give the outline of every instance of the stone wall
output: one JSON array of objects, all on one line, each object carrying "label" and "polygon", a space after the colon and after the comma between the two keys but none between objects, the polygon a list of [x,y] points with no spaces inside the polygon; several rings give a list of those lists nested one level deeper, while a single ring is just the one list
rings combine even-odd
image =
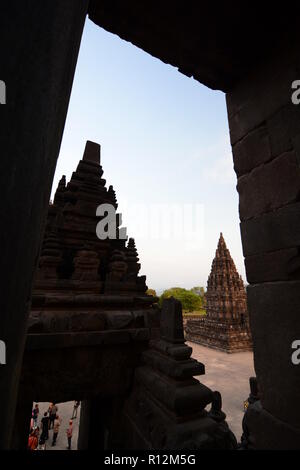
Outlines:
[{"label": "stone wall", "polygon": [[209,318],[201,318],[203,319],[192,320],[188,320],[185,329],[185,336],[187,340],[193,342],[229,353],[252,350],[252,343],[248,325],[246,324],[242,326],[238,321],[232,322],[218,322],[214,320],[210,320]]},{"label": "stone wall", "polygon": [[[235,170],[238,178],[239,206],[243,250],[248,282],[248,304],[254,347],[254,361],[259,385],[262,408],[252,416],[250,426],[257,448],[300,447],[300,406],[298,398],[300,386],[300,367],[293,364],[291,360],[293,340],[300,339],[299,309],[300,305],[300,166],[300,107],[292,104],[291,97],[293,91],[291,87],[293,81],[300,78],[300,63],[298,47],[299,37],[294,37],[284,44],[280,50],[274,50],[271,59],[258,67],[227,95],[228,115]],[[282,435],[289,435],[289,439],[283,439]]]}]

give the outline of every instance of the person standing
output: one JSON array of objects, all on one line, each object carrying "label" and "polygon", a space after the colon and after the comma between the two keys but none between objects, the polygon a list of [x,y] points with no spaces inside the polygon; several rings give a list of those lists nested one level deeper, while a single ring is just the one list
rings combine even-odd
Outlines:
[{"label": "person standing", "polygon": [[69,422],[69,428],[68,426],[66,433],[67,431],[68,446],[68,450],[71,450],[71,444],[73,429],[73,423],[71,419]]},{"label": "person standing", "polygon": [[74,405],[73,409],[72,418],[70,419],[74,419],[77,418],[77,414],[78,408],[80,404],[80,401],[74,401]]},{"label": "person standing", "polygon": [[43,417],[41,421],[42,426],[42,430],[41,439],[45,440],[46,441],[49,437],[49,417],[47,412],[45,412]]},{"label": "person standing", "polygon": [[56,417],[54,421],[53,432],[53,437],[52,446],[55,446],[61,422],[61,420],[59,416],[57,414]]},{"label": "person standing", "polygon": [[38,443],[38,438],[37,431],[35,430],[33,431],[32,431],[29,437],[28,442],[28,447],[27,445],[28,450],[32,450],[32,451],[37,449]]},{"label": "person standing", "polygon": [[58,409],[58,408],[54,402],[50,408],[49,406],[49,419],[50,417],[49,429],[53,428],[54,426],[54,421],[55,421]]},{"label": "person standing", "polygon": [[33,424],[34,427],[37,427],[37,424],[39,412],[39,408],[38,404],[35,404],[35,406],[32,412]]}]

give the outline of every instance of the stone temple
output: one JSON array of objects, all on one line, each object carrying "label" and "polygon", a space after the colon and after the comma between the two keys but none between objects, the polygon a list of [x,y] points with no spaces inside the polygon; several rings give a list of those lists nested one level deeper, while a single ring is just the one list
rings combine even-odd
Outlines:
[{"label": "stone temple", "polygon": [[186,337],[188,340],[231,353],[239,351],[250,350],[252,346],[247,307],[247,301],[246,292],[242,278],[238,273],[232,258],[221,233],[207,284],[206,303],[206,317],[198,319],[188,320],[186,324]]},{"label": "stone temple", "polygon": [[[143,2],[135,0],[45,0],[41,9],[40,2],[23,2],[3,2],[1,36],[1,77],[7,86],[6,104],[1,107],[3,115],[0,131],[1,151],[0,170],[1,212],[2,216],[0,273],[1,277],[0,340],[6,344],[6,364],[0,367],[0,409],[0,449],[12,448],[14,416],[19,416],[16,407],[30,309],[33,280],[38,264],[53,177],[61,144],[83,30],[87,17],[96,25],[132,44],[213,90],[218,90],[225,93],[232,154],[237,181],[241,238],[247,278],[247,298],[252,335],[255,370],[260,392],[259,400],[249,406],[245,415],[252,449],[300,449],[300,380],[299,367],[290,359],[293,353],[292,344],[300,338],[299,310],[300,306],[300,106],[294,104],[291,98],[296,90],[291,87],[299,78],[300,5],[292,2],[273,2],[272,8],[264,1],[256,9],[252,2],[219,2],[217,10],[213,2],[177,2],[166,0],[157,7],[157,2]],[[126,349],[119,340],[115,347],[115,359]],[[141,161],[147,169],[152,163],[146,154]],[[25,356],[35,340],[32,336],[26,347]],[[93,335],[95,344],[104,332]],[[107,93],[102,85],[98,93]],[[62,359],[56,369],[65,365]],[[82,375],[84,366],[76,371]]]},{"label": "stone temple", "polygon": [[93,449],[232,449],[236,448],[236,439],[226,423],[217,391],[211,390],[194,377],[205,374],[205,365],[191,358],[192,348],[185,344],[182,318],[181,303],[172,298],[164,301],[162,309],[158,307],[157,298],[146,294],[146,276],[139,276],[140,264],[134,240],[130,237],[128,244],[120,227],[121,217],[115,213],[116,238],[98,238],[96,228],[105,215],[97,216],[99,205],[108,204],[117,210],[116,195],[111,185],[107,189],[100,163],[100,146],[88,140],[83,157],[67,185],[64,177],[60,180],[53,202],[49,207],[43,242],[34,284],[22,366],[12,444],[13,449],[26,449],[29,423],[33,401],[62,403],[76,399],[81,401],[78,449]]}]

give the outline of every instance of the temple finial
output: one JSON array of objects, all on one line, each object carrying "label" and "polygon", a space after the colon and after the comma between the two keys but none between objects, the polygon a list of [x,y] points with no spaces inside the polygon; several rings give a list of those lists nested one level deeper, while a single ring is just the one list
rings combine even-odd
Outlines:
[{"label": "temple finial", "polygon": [[60,180],[58,184],[58,188],[63,189],[65,188],[66,184],[66,177],[67,176],[63,175]]},{"label": "temple finial", "polygon": [[139,260],[138,253],[136,247],[134,238],[129,238],[129,240],[127,246],[127,253],[128,271],[137,275],[139,271],[141,266],[138,262]]},{"label": "temple finial", "polygon": [[98,144],[94,142],[88,140],[85,147],[84,154],[82,159],[85,161],[92,161],[92,162],[100,164],[101,150],[101,146]]},{"label": "temple finial", "polygon": [[66,177],[67,176],[63,175],[58,184],[54,197],[54,204],[63,204],[64,200],[64,192],[66,188]]},{"label": "temple finial", "polygon": [[110,185],[108,190],[108,194],[111,199],[113,205],[117,208],[118,206],[117,201],[116,194],[112,185]]}]

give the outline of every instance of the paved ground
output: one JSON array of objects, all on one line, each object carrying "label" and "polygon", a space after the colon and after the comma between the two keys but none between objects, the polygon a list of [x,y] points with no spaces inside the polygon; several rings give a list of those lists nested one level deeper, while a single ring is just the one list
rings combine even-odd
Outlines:
[{"label": "paved ground", "polygon": [[[223,401],[223,410],[227,415],[227,422],[239,441],[242,431],[241,425],[243,416],[243,403],[249,394],[249,377],[255,375],[253,365],[253,353],[247,352],[228,354],[193,343],[187,342],[193,349],[192,357],[205,364],[206,375],[198,377],[200,381],[209,387],[213,390],[217,390],[221,392]],[[58,404],[58,414],[63,419],[55,448],[51,446],[53,430],[50,430],[49,440],[47,442],[47,450],[65,450],[67,446],[66,430],[72,414],[74,402],[69,402]],[[79,408],[77,418],[73,420],[73,428],[72,449],[75,450],[77,446],[79,424],[80,408]],[[48,408],[49,403],[39,403],[40,419]]]},{"label": "paved ground", "polygon": [[[66,431],[68,427],[69,421],[72,416],[74,401],[57,404],[58,408],[58,415],[62,420],[56,443],[55,447],[51,447],[52,441],[53,431],[52,428],[49,432],[49,438],[46,443],[46,450],[66,450],[68,445]],[[71,446],[73,451],[77,449],[78,432],[79,426],[80,408],[79,406],[76,419],[73,419],[73,434]],[[40,426],[40,420],[43,416],[44,412],[48,409],[50,403],[39,403],[39,407],[40,413],[38,423]]]},{"label": "paved ground", "polygon": [[222,396],[223,406],[223,410],[227,415],[227,422],[239,441],[242,433],[243,403],[249,394],[249,377],[255,375],[253,363],[253,352],[242,352],[229,354],[190,342],[187,342],[193,349],[192,357],[205,364],[205,368],[206,372],[204,376],[199,376],[198,379],[213,390],[219,391]]}]

